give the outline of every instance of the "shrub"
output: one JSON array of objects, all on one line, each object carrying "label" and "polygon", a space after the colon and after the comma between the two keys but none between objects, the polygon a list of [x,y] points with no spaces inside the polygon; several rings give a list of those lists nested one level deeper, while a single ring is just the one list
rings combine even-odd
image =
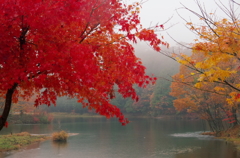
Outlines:
[{"label": "shrub", "polygon": [[59,131],[61,132],[56,132],[52,134],[52,139],[53,141],[57,141],[62,142],[63,141],[67,141],[68,136],[67,132],[63,131]]}]

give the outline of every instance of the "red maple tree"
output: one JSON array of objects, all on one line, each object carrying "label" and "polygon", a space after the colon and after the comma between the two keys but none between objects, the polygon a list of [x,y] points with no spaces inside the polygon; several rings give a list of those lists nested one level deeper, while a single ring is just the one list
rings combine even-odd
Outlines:
[{"label": "red maple tree", "polygon": [[122,4],[120,0],[27,0],[0,0],[0,24],[1,22],[0,35],[1,40],[0,47],[0,96],[5,98],[5,103],[3,112],[0,119],[0,131],[5,124],[11,107],[12,100],[17,102],[19,96],[26,99],[37,94],[37,98],[35,102],[35,106],[43,104],[55,104],[57,96],[66,96],[76,98],[86,107],[97,110],[96,112],[107,117],[117,117],[123,125],[129,122],[117,107],[109,103],[110,99],[114,96],[113,86],[118,86],[118,92],[124,96],[137,100],[137,96],[132,86],[134,83],[143,88],[148,83],[154,82],[154,78],[145,75],[145,68],[134,54],[134,50],[132,43],[142,40],[147,41],[155,50],[160,51],[159,44],[164,44],[157,36],[154,31],[155,28],[141,28],[139,17],[139,4],[128,5]]}]

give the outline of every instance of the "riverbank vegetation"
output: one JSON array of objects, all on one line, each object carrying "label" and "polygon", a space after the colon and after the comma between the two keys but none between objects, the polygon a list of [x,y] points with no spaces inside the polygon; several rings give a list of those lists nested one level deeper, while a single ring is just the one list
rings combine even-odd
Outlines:
[{"label": "riverbank vegetation", "polygon": [[54,116],[53,115],[43,111],[40,112],[30,113],[12,114],[9,117],[9,123],[18,124],[47,124],[51,123],[54,118]]},{"label": "riverbank vegetation", "polygon": [[[218,138],[226,140],[226,142],[230,142],[234,144],[235,146],[236,144],[237,149],[240,150],[240,125],[237,125],[224,131],[218,132],[218,133],[216,132],[212,132],[212,134],[214,137],[215,135],[217,139]],[[207,132],[206,134],[208,134]]]},{"label": "riverbank vegetation", "polygon": [[46,136],[33,136],[26,132],[21,132],[23,133],[14,134],[4,135],[0,135],[0,152],[15,150],[19,149],[23,147],[31,144],[35,142],[43,141],[49,138]]}]

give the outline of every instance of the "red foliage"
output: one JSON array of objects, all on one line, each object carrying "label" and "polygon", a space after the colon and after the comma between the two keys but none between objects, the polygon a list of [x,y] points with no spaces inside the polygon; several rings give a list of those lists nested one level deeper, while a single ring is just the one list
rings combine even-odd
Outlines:
[{"label": "red foliage", "polygon": [[233,117],[233,113],[229,111],[224,112],[226,113],[227,117],[228,118],[223,119],[223,121],[228,121],[229,124],[236,122],[237,120]]},{"label": "red foliage", "polygon": [[8,125],[8,122],[6,121],[4,125],[4,127],[6,127],[7,129]]},{"label": "red foliage", "polygon": [[240,94],[237,94],[235,97],[236,100],[240,98]]},{"label": "red foliage", "polygon": [[128,121],[117,107],[108,103],[113,96],[112,92],[115,85],[119,87],[119,92],[125,97],[130,97],[137,100],[137,96],[135,91],[132,86],[134,83],[143,88],[148,83],[154,82],[156,79],[145,75],[145,68],[134,54],[134,49],[131,42],[137,42],[137,37],[141,40],[148,41],[153,48],[158,51],[160,50],[159,44],[162,43],[152,29],[141,28],[138,13],[131,13],[135,6],[128,7],[124,7],[119,0],[93,0],[89,1],[63,0],[62,1],[50,0],[45,1],[39,0],[0,0],[0,21],[1,25],[0,34],[1,41],[0,46],[0,92],[2,96],[16,83],[18,84],[14,97],[15,101],[20,96],[24,98],[28,98],[34,94],[38,94],[35,102],[35,106],[56,104],[56,97],[65,95],[78,98],[83,105],[96,110],[96,112],[107,117],[118,117],[120,122],[125,125]]},{"label": "red foliage", "polygon": [[39,118],[38,118],[34,116],[33,118],[34,122],[39,122],[40,121]]}]

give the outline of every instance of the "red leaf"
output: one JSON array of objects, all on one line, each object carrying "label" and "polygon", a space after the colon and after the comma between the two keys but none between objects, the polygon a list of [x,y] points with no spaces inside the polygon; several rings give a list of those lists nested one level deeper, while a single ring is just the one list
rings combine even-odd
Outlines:
[{"label": "red leaf", "polygon": [[233,123],[237,121],[235,120],[233,120],[227,123]]},{"label": "red leaf", "polygon": [[139,98],[140,97],[136,97],[136,102],[138,102]]},{"label": "red leaf", "polygon": [[4,125],[4,127],[8,128],[8,122],[6,121]]},{"label": "red leaf", "polygon": [[236,100],[240,98],[240,94],[237,94],[235,97]]}]

